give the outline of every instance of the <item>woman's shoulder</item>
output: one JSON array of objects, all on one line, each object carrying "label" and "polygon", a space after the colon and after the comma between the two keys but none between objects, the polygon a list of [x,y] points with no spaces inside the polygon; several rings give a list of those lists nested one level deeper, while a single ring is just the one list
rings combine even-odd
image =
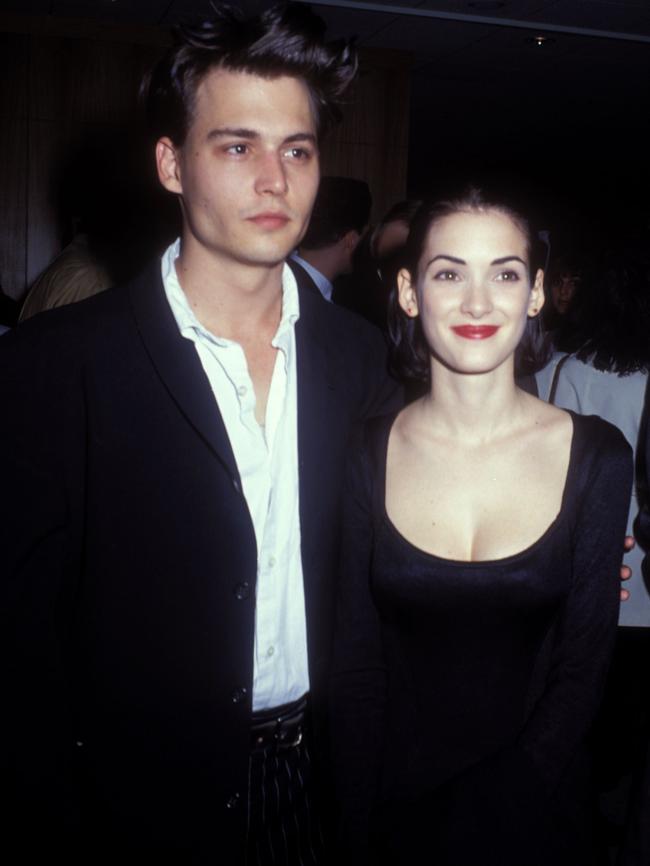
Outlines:
[{"label": "woman's shoulder", "polygon": [[617,426],[594,414],[581,414],[571,409],[562,408],[531,396],[530,400],[533,406],[533,423],[538,427],[540,435],[547,438],[568,436],[572,438],[574,447],[578,445],[581,449],[592,450],[604,449],[624,450],[629,447],[625,438]]},{"label": "woman's shoulder", "polygon": [[633,451],[625,437],[617,427],[597,415],[582,415],[569,410],[574,428],[571,455],[573,490],[577,499],[581,499],[597,486],[603,497],[616,500],[618,490],[627,490],[626,496],[629,505],[629,488],[633,474]]},{"label": "woman's shoulder", "polygon": [[587,477],[594,471],[603,472],[615,478],[617,472],[625,473],[632,462],[632,451],[625,437],[618,427],[596,415],[583,415],[569,409],[560,408],[531,397],[535,402],[534,426],[539,459],[551,460],[563,453],[568,455],[568,478]]},{"label": "woman's shoulder", "polygon": [[597,415],[583,415],[570,410],[562,410],[567,412],[572,418],[576,443],[582,450],[589,452],[604,452],[612,454],[632,454],[632,450],[624,435],[617,426]]}]

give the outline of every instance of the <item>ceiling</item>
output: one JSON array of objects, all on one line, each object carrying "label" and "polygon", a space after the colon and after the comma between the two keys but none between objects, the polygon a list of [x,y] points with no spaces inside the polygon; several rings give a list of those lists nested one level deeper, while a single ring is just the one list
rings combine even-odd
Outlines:
[{"label": "ceiling", "polygon": [[[650,0],[422,0],[395,0],[373,3],[326,0],[311,4],[326,21],[331,37],[356,35],[359,46],[407,50],[413,57],[410,173],[412,192],[433,186],[441,176],[478,167],[498,170],[510,168],[557,192],[619,201],[631,192],[650,189],[646,165],[650,125]],[[0,9],[27,14],[98,19],[116,22],[169,26],[180,19],[194,18],[209,12],[209,0],[0,0]],[[233,0],[249,11],[268,5],[258,0]],[[548,39],[539,45],[539,35]]]}]

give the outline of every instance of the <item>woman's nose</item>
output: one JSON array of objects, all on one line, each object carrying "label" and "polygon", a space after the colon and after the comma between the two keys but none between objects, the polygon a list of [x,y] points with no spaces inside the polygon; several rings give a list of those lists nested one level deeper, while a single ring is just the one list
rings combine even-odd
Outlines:
[{"label": "woman's nose", "polygon": [[481,281],[470,281],[467,286],[464,294],[461,306],[461,311],[475,318],[481,317],[492,310],[492,304],[489,291]]}]

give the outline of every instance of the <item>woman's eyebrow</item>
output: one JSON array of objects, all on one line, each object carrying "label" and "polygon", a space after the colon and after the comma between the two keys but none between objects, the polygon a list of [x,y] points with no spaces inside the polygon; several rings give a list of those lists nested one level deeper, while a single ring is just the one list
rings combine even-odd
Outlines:
[{"label": "woman's eyebrow", "polygon": [[510,261],[517,261],[527,267],[527,263],[520,257],[515,255],[511,255],[495,259],[490,263],[493,265],[499,265],[504,264]]},{"label": "woman's eyebrow", "polygon": [[446,254],[438,254],[431,259],[427,262],[426,267],[428,268],[430,264],[440,259],[444,259],[460,265],[466,265],[466,263],[463,259]]}]

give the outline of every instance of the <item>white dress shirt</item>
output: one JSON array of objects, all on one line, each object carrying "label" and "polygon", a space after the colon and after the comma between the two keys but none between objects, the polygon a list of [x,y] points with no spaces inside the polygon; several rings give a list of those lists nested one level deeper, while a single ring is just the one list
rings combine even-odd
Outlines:
[{"label": "white dress shirt", "polygon": [[272,344],[277,350],[267,403],[265,423],[262,427],[255,418],[255,395],[244,352],[239,344],[209,332],[196,318],[179,283],[175,266],[181,243],[177,240],[162,256],[162,277],[166,295],[182,336],[193,343],[210,384],[224,422],[241,479],[243,491],[253,523],[257,545],[257,575],[253,695],[253,710],[261,710],[297,700],[309,690],[305,610],[300,537],[297,430],[297,389],[295,323],[299,317],[298,288],[291,270],[285,265],[282,277],[283,298],[281,320]]}]

